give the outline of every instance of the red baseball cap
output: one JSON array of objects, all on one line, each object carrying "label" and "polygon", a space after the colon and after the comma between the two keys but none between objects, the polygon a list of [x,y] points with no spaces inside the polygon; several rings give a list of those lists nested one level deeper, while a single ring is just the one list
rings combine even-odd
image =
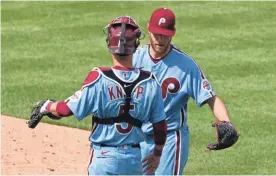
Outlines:
[{"label": "red baseball cap", "polygon": [[159,8],[152,13],[149,24],[148,28],[149,32],[163,35],[168,36],[174,36],[175,34],[176,29],[175,28],[175,17],[174,13],[170,10],[166,8]]}]

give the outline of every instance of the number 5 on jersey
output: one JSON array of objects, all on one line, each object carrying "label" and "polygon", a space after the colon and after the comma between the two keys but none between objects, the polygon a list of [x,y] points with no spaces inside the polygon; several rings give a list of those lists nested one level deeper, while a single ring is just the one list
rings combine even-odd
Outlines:
[{"label": "number 5 on jersey", "polygon": [[[127,134],[131,132],[133,128],[133,125],[132,125],[128,123],[127,124],[126,128],[125,126],[124,128],[122,124],[116,124],[116,128],[119,133],[123,134]],[[125,104],[121,104],[120,107],[119,111],[119,115],[123,114],[124,110],[124,108]],[[130,104],[130,110],[134,110],[135,109],[134,104]]]}]

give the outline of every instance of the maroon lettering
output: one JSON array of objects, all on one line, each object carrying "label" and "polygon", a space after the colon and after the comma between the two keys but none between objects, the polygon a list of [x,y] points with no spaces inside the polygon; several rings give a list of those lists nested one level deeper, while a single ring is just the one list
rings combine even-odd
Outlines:
[{"label": "maroon lettering", "polygon": [[140,94],[143,94],[144,88],[142,86],[138,86],[136,95],[136,99],[138,99]]},{"label": "maroon lettering", "polygon": [[123,98],[123,93],[121,87],[117,86],[116,85],[117,94],[117,98]]},{"label": "maroon lettering", "polygon": [[115,96],[113,92],[113,87],[109,87],[111,88],[108,88],[108,92],[110,99],[111,100],[115,99]]}]

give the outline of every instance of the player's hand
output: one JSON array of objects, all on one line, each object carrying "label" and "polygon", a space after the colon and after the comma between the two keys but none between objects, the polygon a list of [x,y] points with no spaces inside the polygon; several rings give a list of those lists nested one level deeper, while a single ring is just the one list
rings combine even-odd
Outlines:
[{"label": "player's hand", "polygon": [[54,103],[49,99],[45,100],[47,101],[43,100],[37,103],[42,103],[40,102],[45,101],[39,110],[39,114],[40,112],[42,116],[43,114],[43,116],[48,114],[49,113],[46,109],[46,107],[47,107],[49,103]]},{"label": "player's hand", "polygon": [[144,171],[145,174],[149,175],[154,174],[154,173],[156,170],[159,164],[160,160],[160,157],[162,156],[158,156],[154,155],[153,151],[152,153],[149,154],[142,162],[143,168],[147,168]]},{"label": "player's hand", "polygon": [[27,123],[29,128],[35,128],[44,116],[46,115],[50,118],[56,120],[60,119],[61,117],[56,116],[51,113],[50,112],[46,110],[47,105],[56,101],[57,100],[48,99],[46,100],[41,100],[37,103],[36,104],[32,109],[30,119]]},{"label": "player's hand", "polygon": [[48,110],[47,112],[46,107],[49,102],[49,100],[42,100],[38,102],[37,102],[35,106],[32,109],[30,119],[27,123],[28,123],[28,127],[31,128],[35,128],[42,118],[42,117],[48,113]]},{"label": "player's hand", "polygon": [[239,135],[237,131],[231,122],[221,121],[217,121],[213,123],[212,126],[216,128],[217,138],[216,142],[213,142],[207,145],[207,151],[216,150],[220,150],[228,148],[235,144],[238,141]]}]

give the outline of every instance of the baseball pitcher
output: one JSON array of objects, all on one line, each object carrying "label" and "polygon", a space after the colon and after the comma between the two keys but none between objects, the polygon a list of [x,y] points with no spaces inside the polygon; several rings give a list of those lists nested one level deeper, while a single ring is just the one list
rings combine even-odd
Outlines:
[{"label": "baseball pitcher", "polygon": [[[173,12],[166,8],[161,8],[154,11],[151,16],[148,27],[150,43],[137,50],[133,57],[133,61],[134,67],[140,67],[146,70],[153,72],[161,86],[162,90],[162,97],[164,101],[165,110],[168,127],[167,139],[158,169],[156,170],[155,174],[160,175],[182,175],[186,163],[188,159],[189,147],[189,130],[187,122],[187,103],[191,97],[199,107],[207,103],[210,107],[218,121],[214,126],[218,128],[218,141],[207,146],[208,150],[217,150],[227,148],[231,146],[239,139],[236,131],[229,119],[228,113],[223,103],[216,94],[213,88],[200,68],[192,58],[171,44],[171,40],[175,33],[175,16]],[[142,153],[144,159],[154,148],[154,134],[152,125],[148,123],[142,128],[146,134],[146,141],[141,143]]]}]

